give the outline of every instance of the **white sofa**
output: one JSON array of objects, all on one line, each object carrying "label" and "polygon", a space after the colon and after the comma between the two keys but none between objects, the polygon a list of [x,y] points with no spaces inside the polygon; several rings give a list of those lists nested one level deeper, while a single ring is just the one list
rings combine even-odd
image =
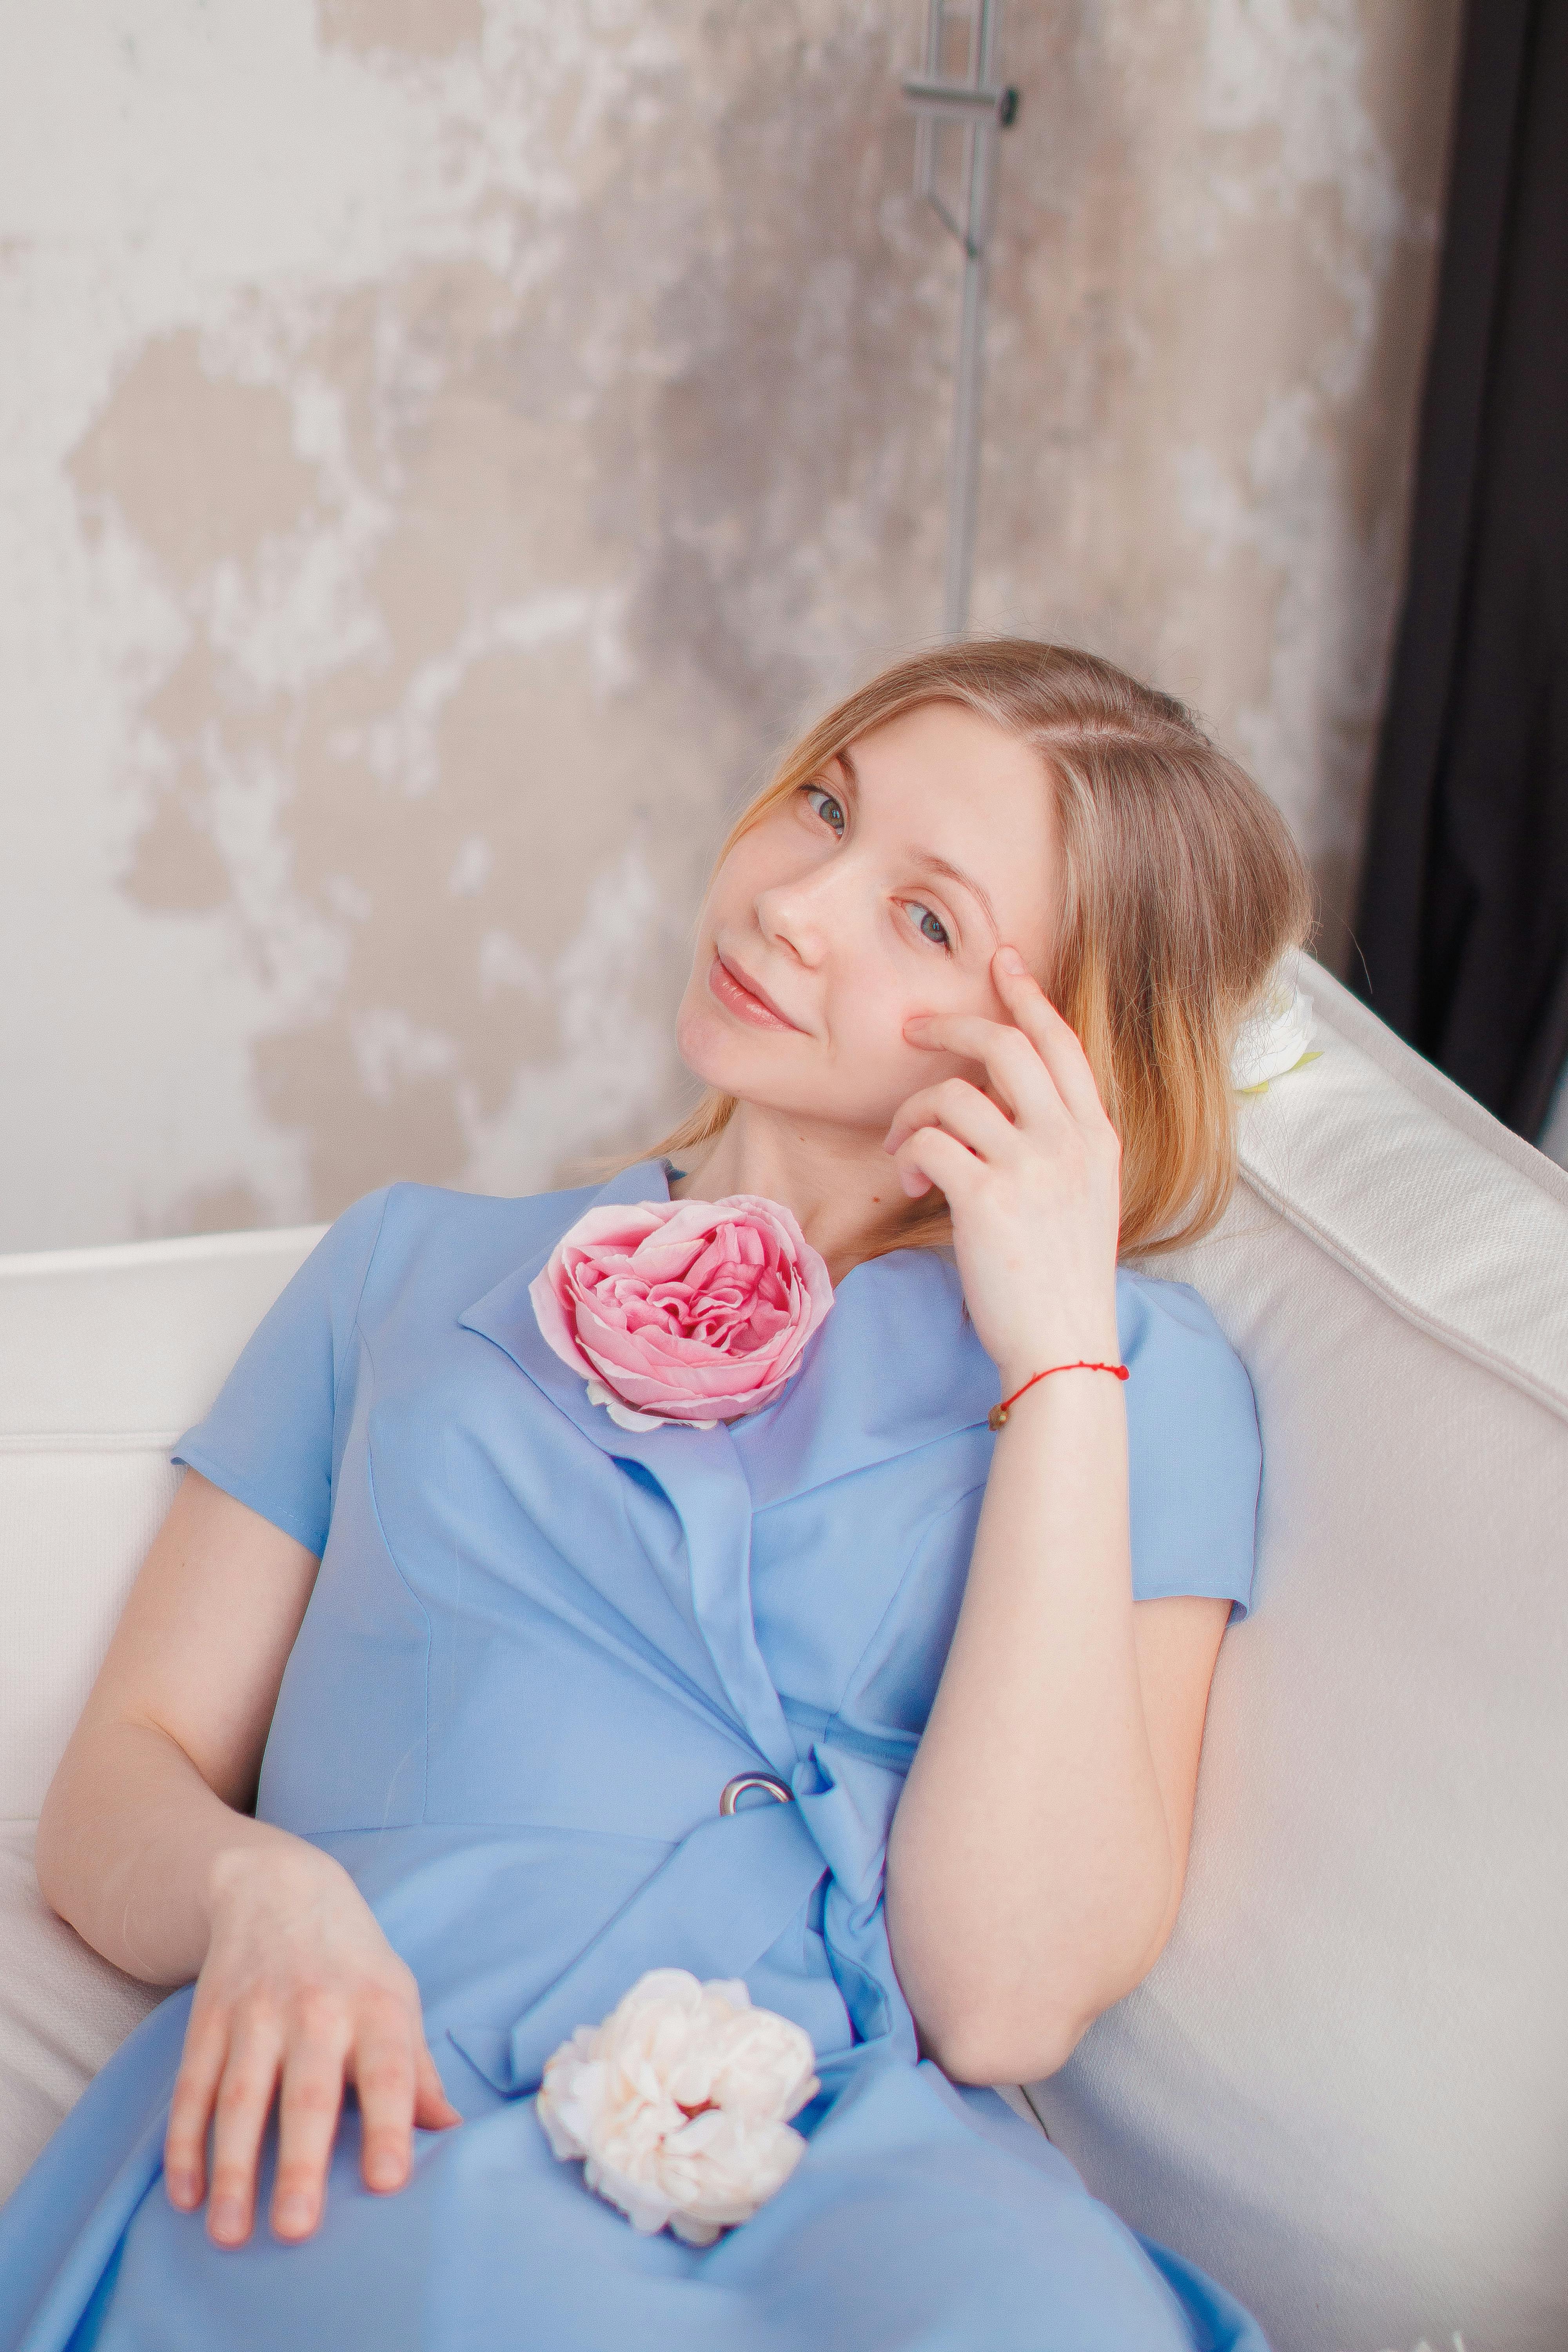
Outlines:
[{"label": "white sofa", "polygon": [[[1187,1897],[1174,1939],[1145,1986],[1100,2022],[1068,2068],[1027,2095],[1050,2134],[1127,2218],[1211,2269],[1258,2313],[1278,2352],[1405,2352],[1422,2336],[1439,2352],[1562,2352],[1568,2332],[1568,1176],[1511,1136],[1404,1047],[1328,976],[1308,967],[1321,1055],[1245,1108],[1242,1184],[1223,1228],[1173,1268],[1203,1288],[1251,1370],[1266,1450],[1256,1610],[1226,1638],[1211,1706]],[[174,1489],[165,1445],[207,1402],[245,1337],[315,1237],[296,1231],[0,1260],[0,2195],[152,1997],[90,1955],[40,1904],[31,1873],[32,1822],[142,1550]]]}]

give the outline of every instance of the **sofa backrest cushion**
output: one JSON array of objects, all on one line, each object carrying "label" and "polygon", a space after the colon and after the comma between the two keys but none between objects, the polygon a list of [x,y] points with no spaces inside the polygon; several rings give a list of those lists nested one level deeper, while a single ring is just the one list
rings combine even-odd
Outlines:
[{"label": "sofa backrest cushion", "polygon": [[172,1440],[205,1411],[243,1342],[317,1237],[313,1228],[0,1259],[0,2199],[4,2199],[98,2068],[159,1996],[90,1952],[41,1902],[32,1865],[34,1822],[57,1761],[84,1702],[140,1560],[174,1492],[179,1476],[166,1460]]},{"label": "sofa backrest cushion", "polygon": [[179,1483],[166,1455],[174,1438],[205,1412],[248,1335],[320,1234],[316,1228],[0,1258],[0,1821],[33,1819],[98,1668],[138,1564]]},{"label": "sofa backrest cushion", "polygon": [[1494,1122],[1314,968],[1321,1059],[1274,1083],[1243,1118],[1244,1181],[1221,1229],[1170,1268],[1200,1287],[1247,1363],[1258,1394],[1265,1456],[1254,1613],[1226,1634],[1209,1708],[1187,1893],[1170,1947],[1142,1987],[1099,2021],[1065,2071],[1030,2094],[1047,2128],[1096,2189],[1133,2223],[1203,2263],[1258,2312],[1277,2352],[1464,2342],[1539,2352],[1568,2343],[1568,2235],[1561,2225],[1568,2110],[1568,1177]]}]

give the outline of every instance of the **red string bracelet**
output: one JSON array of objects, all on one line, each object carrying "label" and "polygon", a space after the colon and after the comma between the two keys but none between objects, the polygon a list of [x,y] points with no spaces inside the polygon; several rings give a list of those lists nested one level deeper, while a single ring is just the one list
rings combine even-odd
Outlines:
[{"label": "red string bracelet", "polygon": [[1007,1420],[1011,1407],[1037,1382],[1060,1371],[1081,1370],[1109,1373],[1120,1381],[1126,1381],[1130,1377],[1130,1369],[1123,1365],[1079,1360],[1048,1368],[1036,1374],[1010,1396],[990,1410],[987,1418],[992,1432],[999,1431]]}]

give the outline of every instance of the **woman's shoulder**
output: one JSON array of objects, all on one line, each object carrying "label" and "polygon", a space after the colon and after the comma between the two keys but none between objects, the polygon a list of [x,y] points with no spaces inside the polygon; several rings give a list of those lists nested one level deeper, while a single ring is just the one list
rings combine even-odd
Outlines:
[{"label": "woman's shoulder", "polygon": [[369,1194],[344,1212],[337,1225],[362,1224],[374,1214],[378,1230],[377,1249],[414,1244],[458,1251],[477,1247],[524,1249],[531,1243],[558,1237],[595,1198],[598,1189],[593,1186],[547,1191],[519,1196],[483,1194],[410,1181],[396,1181]]},{"label": "woman's shoulder", "polygon": [[1230,1599],[1243,1613],[1249,1601],[1262,1454],[1256,1403],[1248,1372],[1205,1297],[1188,1284],[1123,1270],[1117,1282],[1122,1355],[1130,1374],[1126,1388],[1134,1590],[1140,1599],[1192,1593]]},{"label": "woman's shoulder", "polygon": [[1124,1361],[1135,1371],[1140,1359],[1145,1367],[1188,1376],[1206,1372],[1211,1377],[1227,1376],[1232,1386],[1237,1379],[1251,1391],[1244,1365],[1204,1296],[1190,1284],[1120,1267],[1117,1279],[1118,1314]]},{"label": "woman's shoulder", "polygon": [[531,1257],[543,1255],[596,1196],[593,1186],[521,1196],[479,1194],[399,1181],[363,1196],[335,1219],[317,1246],[311,1264],[320,1284],[332,1295],[336,1321],[346,1310],[351,1318],[406,1294],[410,1289],[465,1307]]},{"label": "woman's shoulder", "polygon": [[1135,1453],[1184,1460],[1201,1475],[1225,1469],[1256,1480],[1259,1444],[1256,1400],[1247,1370],[1202,1294],[1185,1283],[1124,1270],[1118,1274],[1118,1302],[1122,1359],[1129,1370],[1127,1394],[1130,1436]]}]

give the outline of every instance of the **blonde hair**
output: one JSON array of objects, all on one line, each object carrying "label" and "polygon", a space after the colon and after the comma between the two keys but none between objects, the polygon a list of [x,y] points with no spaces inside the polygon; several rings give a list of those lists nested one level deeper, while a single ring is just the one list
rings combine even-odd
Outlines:
[{"label": "blonde hair", "polygon": [[[1222,1213],[1236,1180],[1231,1062],[1237,1032],[1287,950],[1303,943],[1311,923],[1308,870],[1280,813],[1239,765],[1214,745],[1184,707],[1093,655],[1026,638],[953,643],[900,661],[839,703],[799,740],[730,830],[718,864],[746,832],[858,739],[903,713],[936,700],[959,703],[1037,750],[1056,799],[1064,866],[1060,914],[1046,989],[1081,1042],[1122,1149],[1121,1253],[1128,1255],[1182,1245],[1209,1228]],[[693,1112],[640,1157],[679,1157],[717,1137],[735,1111],[736,1098],[710,1088]],[[937,1192],[915,1206],[902,1229],[868,1252],[946,1242],[952,1235],[946,1203]]]}]

